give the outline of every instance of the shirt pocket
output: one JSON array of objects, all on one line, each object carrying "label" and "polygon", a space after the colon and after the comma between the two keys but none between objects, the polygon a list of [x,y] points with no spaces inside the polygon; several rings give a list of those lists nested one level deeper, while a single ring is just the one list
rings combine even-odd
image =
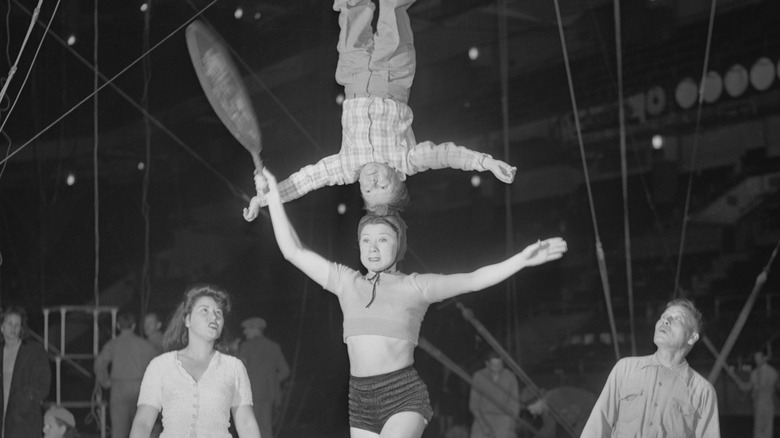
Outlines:
[{"label": "shirt pocket", "polygon": [[643,388],[639,387],[629,387],[620,392],[618,410],[618,428],[621,429],[626,426],[633,430],[642,419],[645,408],[645,397]]},{"label": "shirt pocket", "polygon": [[677,436],[686,437],[693,437],[694,435],[696,416],[696,411],[690,402],[677,398],[672,398],[666,411],[663,416],[663,424],[664,430]]}]

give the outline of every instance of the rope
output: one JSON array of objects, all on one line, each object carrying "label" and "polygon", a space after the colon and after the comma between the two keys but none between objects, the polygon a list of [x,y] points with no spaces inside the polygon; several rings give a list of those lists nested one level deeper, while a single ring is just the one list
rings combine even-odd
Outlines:
[{"label": "rope", "polygon": [[700,84],[693,144],[691,155],[691,162],[686,195],[681,232],[677,264],[673,294],[674,299],[678,296],[683,254],[687,228],[692,192],[696,153],[698,148],[700,125],[703,107],[704,97],[704,91],[706,84],[706,77],[708,68],[717,0],[712,0],[709,20],[704,63],[703,63],[701,80]]},{"label": "rope", "polygon": [[[96,94],[141,61],[153,51],[164,43],[188,24],[196,18],[199,14],[196,14],[181,25],[146,52],[142,54],[109,79],[102,85],[98,87],[71,108],[40,131],[24,144],[15,150],[0,162],[1,164],[8,160],[46,132],[52,127],[58,123],[90,99]],[[18,0],[13,1],[26,12],[29,10],[18,4]],[[213,0],[206,8],[217,2],[219,0]],[[94,65],[89,65],[95,71],[99,71]],[[60,42],[64,43],[60,38]],[[104,76],[100,75],[101,79]]]},{"label": "rope", "polygon": [[[34,25],[40,12],[40,10],[43,0],[39,0],[35,8],[24,39],[14,63],[10,68],[8,76],[0,92],[0,100],[1,102],[18,67],[18,64],[25,47],[28,41]],[[10,35],[10,28],[7,32],[7,35]],[[10,44],[10,38],[8,38]]]},{"label": "rope", "polygon": [[[30,64],[30,68],[28,69],[23,82],[19,89],[20,90],[6,114],[6,118],[0,126],[0,132],[2,132],[7,122],[21,95],[21,91],[26,84],[30,74],[39,54],[44,41],[42,37],[41,39]],[[60,3],[60,0],[58,0],[53,12],[45,28],[48,34],[50,27]],[[6,154],[6,157],[0,164],[3,164],[10,158],[11,154]],[[34,16],[39,9],[38,8],[29,15]],[[6,81],[6,85],[10,82],[10,78]],[[34,18],[32,22],[38,22]]]},{"label": "rope", "polygon": [[619,347],[617,340],[617,333],[611,300],[610,290],[603,248],[598,229],[594,203],[583,142],[578,110],[574,90],[570,64],[564,35],[561,15],[560,10],[559,0],[554,0],[555,8],[563,54],[573,112],[585,182],[595,237],[595,243],[600,276],[602,283],[611,330],[613,342],[614,351],[616,359],[620,359]]},{"label": "rope", "polygon": [[[141,279],[141,315],[146,315],[151,294],[150,265],[150,211],[149,194],[151,171],[151,127],[148,117],[144,117],[145,147],[145,163],[142,190],[141,210],[144,222],[144,254]],[[149,57],[145,57],[142,64],[143,76],[143,88],[141,104],[147,114],[149,107],[149,85],[151,77],[151,62]],[[142,51],[147,52],[150,45],[150,33],[151,1],[144,13],[144,22],[142,46]]]},{"label": "rope", "polygon": [[[95,306],[99,306],[100,302],[99,281],[100,259],[100,245],[99,184],[99,101],[96,90],[93,94],[94,98],[93,103],[93,166],[94,172],[93,187],[94,241],[94,249],[95,255],[94,268],[93,291]],[[98,69],[99,26],[98,15],[98,0],[94,0],[93,19],[94,30],[93,45],[93,63],[95,67],[93,74],[93,89],[98,90],[99,77],[97,73]]]},{"label": "rope", "polygon": [[626,274],[629,315],[630,337],[632,355],[637,356],[635,333],[634,299],[631,248],[630,225],[628,209],[628,173],[626,151],[626,138],[625,117],[624,96],[621,24],[620,13],[620,0],[613,0],[614,12],[616,55],[616,64],[618,88],[619,134],[620,140],[621,174],[623,205],[624,237],[624,247],[626,267]]},{"label": "rope", "polygon": [[[114,80],[132,66],[132,64],[119,73],[110,78],[97,71],[104,83],[97,91],[108,85],[131,105],[148,118],[156,127],[162,131],[178,145],[192,156],[208,170],[224,182],[234,195],[246,201],[250,199],[248,195],[220,173],[204,159],[160,122],[157,118],[152,115],[131,98],[120,88],[114,84]],[[67,116],[90,98],[92,93],[67,112],[51,123],[32,138],[4,158],[0,164],[4,164],[11,158]],[[47,33],[56,40],[77,59],[90,69],[96,71],[95,67],[69,46],[58,36],[47,28]],[[22,5],[17,0],[13,0],[14,4],[25,12],[30,14],[29,10]],[[163,42],[163,40],[148,51],[147,54],[151,52]],[[197,15],[188,20],[187,24],[195,19]],[[175,33],[185,26],[183,25],[173,32]],[[261,211],[263,215],[267,216],[267,212]],[[216,0],[205,7],[210,7]],[[138,59],[132,63],[138,63]]]}]

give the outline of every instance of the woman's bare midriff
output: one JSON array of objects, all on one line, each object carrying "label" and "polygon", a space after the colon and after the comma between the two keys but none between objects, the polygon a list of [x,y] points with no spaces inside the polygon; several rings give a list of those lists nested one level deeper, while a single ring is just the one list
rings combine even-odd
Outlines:
[{"label": "woman's bare midriff", "polygon": [[389,373],[406,367],[414,363],[414,344],[408,341],[376,335],[360,335],[358,336],[350,336],[346,341],[350,362],[350,375],[358,377],[365,377]]}]

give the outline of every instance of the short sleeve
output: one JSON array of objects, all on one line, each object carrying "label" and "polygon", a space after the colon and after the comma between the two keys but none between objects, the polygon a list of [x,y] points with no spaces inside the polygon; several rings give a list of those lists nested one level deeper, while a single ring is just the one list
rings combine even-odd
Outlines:
[{"label": "short sleeve", "polygon": [[248,405],[252,407],[253,403],[251,387],[248,375],[244,364],[241,360],[235,359],[235,379],[236,389],[233,399],[231,403],[231,407],[237,407],[243,405]]},{"label": "short sleeve", "polygon": [[158,358],[153,360],[147,367],[142,381],[139,395],[137,405],[149,405],[161,411],[162,405],[162,363],[160,359],[165,356],[158,356]]},{"label": "short sleeve", "polygon": [[443,296],[444,291],[441,282],[444,276],[440,274],[420,274],[415,273],[409,274],[409,278],[421,293],[424,299],[429,303],[434,303],[442,301],[447,297]]}]

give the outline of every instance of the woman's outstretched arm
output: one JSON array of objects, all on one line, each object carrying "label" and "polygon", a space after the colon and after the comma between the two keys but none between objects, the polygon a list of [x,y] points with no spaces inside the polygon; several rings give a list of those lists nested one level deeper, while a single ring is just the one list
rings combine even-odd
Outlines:
[{"label": "woman's outstretched arm", "polygon": [[554,260],[560,259],[567,250],[566,242],[562,238],[556,237],[537,242],[528,246],[524,250],[501,262],[480,268],[470,273],[453,274],[444,276],[439,282],[440,290],[439,298],[444,299],[454,297],[466,293],[473,292],[485,289],[507,279],[525,267],[536,266]]},{"label": "woman's outstretched arm", "polygon": [[278,245],[285,259],[289,261],[319,285],[325,287],[328,277],[330,266],[330,262],[318,254],[305,247],[301,242],[286,213],[282,203],[276,179],[265,167],[262,175],[255,176],[256,185],[259,192],[267,189],[266,197],[275,237]]}]

